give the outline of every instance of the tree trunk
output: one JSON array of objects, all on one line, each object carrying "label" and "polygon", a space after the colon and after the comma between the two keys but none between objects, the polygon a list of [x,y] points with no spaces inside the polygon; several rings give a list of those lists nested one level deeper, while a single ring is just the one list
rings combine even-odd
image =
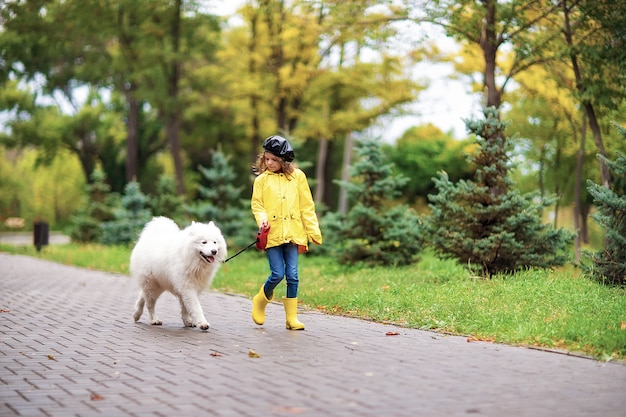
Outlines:
[{"label": "tree trunk", "polygon": [[[347,133],[345,141],[343,158],[342,167],[342,181],[346,182],[349,181],[349,173],[351,162],[352,151],[353,143],[353,133]],[[347,191],[346,191],[345,187],[341,187],[338,206],[338,210],[340,214],[346,214],[349,208],[348,205]]]},{"label": "tree trunk", "polygon": [[[580,93],[584,93],[585,89],[580,69],[578,63],[578,57],[575,52],[575,48],[572,31],[569,19],[570,10],[567,5],[567,0],[563,0],[562,4],[564,15],[564,33],[567,44],[570,50],[570,57],[575,78],[576,87]],[[601,131],[597,119],[593,105],[587,98],[582,102],[597,149],[600,155],[607,156],[603,143]],[[610,187],[610,174],[605,162],[599,159],[601,176],[603,185],[608,188]]]},{"label": "tree trunk", "polygon": [[480,46],[483,52],[485,64],[484,81],[486,92],[486,107],[494,107],[498,109],[501,103],[501,95],[496,85],[496,79],[495,75],[497,63],[496,58],[498,47],[498,42],[497,35],[495,31],[496,23],[496,12],[497,0],[481,0],[486,10],[485,20],[482,27],[480,42]]},{"label": "tree trunk", "polygon": [[171,31],[173,56],[170,69],[170,74],[168,82],[168,102],[166,105],[166,133],[174,164],[177,183],[177,190],[180,195],[185,194],[182,160],[180,152],[179,133],[179,116],[178,95],[180,75],[180,65],[178,56],[180,39],[180,23],[182,0],[175,0],[174,13],[171,27]]},{"label": "tree trunk", "polygon": [[[577,263],[581,261],[581,250],[583,235],[581,224],[581,203],[582,174],[584,161],[586,129],[586,120],[583,115],[583,123],[581,127],[581,138],[576,160],[577,161],[574,188],[574,228],[576,232],[575,247],[575,254]],[[574,135],[577,132],[573,129]]]},{"label": "tree trunk", "polygon": [[[259,113],[259,98],[256,92],[253,92],[250,97],[251,115],[251,129],[250,156],[253,166],[256,162],[256,159],[261,147],[261,139]],[[257,35],[257,28],[258,14],[256,11],[250,18],[251,31],[250,38],[248,45],[248,51],[249,55],[248,68],[249,73],[254,77],[257,73],[257,68],[255,60]]]},{"label": "tree trunk", "polygon": [[125,162],[126,176],[126,182],[137,181],[138,145],[138,121],[140,108],[139,107],[139,101],[132,96],[132,93],[126,91],[126,100],[129,106],[128,114],[127,131],[126,156]]},{"label": "tree trunk", "polygon": [[325,170],[328,147],[328,140],[324,137],[319,140],[317,160],[316,169],[316,175],[317,183],[315,189],[315,193],[314,200],[317,202],[322,202],[324,199],[326,182],[325,181]]}]

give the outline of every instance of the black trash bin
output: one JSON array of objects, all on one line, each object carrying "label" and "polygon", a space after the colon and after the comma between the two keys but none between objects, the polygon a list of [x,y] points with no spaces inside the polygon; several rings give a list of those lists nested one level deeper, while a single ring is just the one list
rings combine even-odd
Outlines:
[{"label": "black trash bin", "polygon": [[37,252],[41,250],[42,246],[49,244],[49,226],[46,222],[40,221],[34,222],[34,245],[36,246]]}]

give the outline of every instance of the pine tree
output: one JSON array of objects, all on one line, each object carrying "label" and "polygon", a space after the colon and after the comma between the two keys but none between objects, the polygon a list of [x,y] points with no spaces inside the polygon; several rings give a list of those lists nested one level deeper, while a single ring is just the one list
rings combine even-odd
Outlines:
[{"label": "pine tree", "polygon": [[236,183],[236,174],[229,162],[229,158],[220,151],[212,152],[211,167],[197,166],[203,180],[198,186],[199,199],[195,202],[186,206],[185,210],[194,220],[203,222],[214,221],[220,228],[226,239],[237,244],[242,244],[254,238],[256,231],[256,226],[251,215],[243,216],[250,211],[244,210],[241,195],[244,187],[232,185]]},{"label": "pine tree", "polygon": [[406,205],[393,205],[393,199],[399,196],[401,187],[408,181],[406,177],[393,174],[393,164],[386,161],[380,143],[373,139],[363,139],[357,142],[356,150],[358,159],[351,169],[352,182],[340,182],[342,186],[346,187],[352,206],[348,213],[344,216],[337,214],[330,215],[322,224],[329,227],[325,232],[325,240],[336,250],[332,251],[340,263],[352,264],[361,263],[371,266],[376,265],[406,265],[417,261],[422,247],[420,220],[417,214]]},{"label": "pine tree", "polygon": [[177,191],[177,186],[176,181],[173,177],[165,175],[161,175],[158,180],[156,192],[148,198],[147,204],[154,216],[164,216],[172,219],[179,224],[184,221],[184,198]]},{"label": "pine tree", "polygon": [[[606,238],[606,244],[604,249],[594,253],[584,252],[591,261],[591,265],[582,265],[582,269],[590,276],[598,281],[606,284],[622,286],[626,285],[626,155],[618,151],[616,160],[610,160],[601,155],[597,156],[604,160],[612,176],[612,190],[588,179],[588,190],[594,200],[597,210],[592,216],[600,225],[605,232]],[[626,141],[626,128],[614,123],[614,124]]]},{"label": "pine tree", "polygon": [[511,148],[511,142],[505,137],[506,123],[499,120],[497,112],[494,108],[484,109],[485,120],[465,122],[469,131],[476,136],[480,150],[469,159],[475,167],[474,181],[459,181],[453,185],[445,172],[441,172],[434,180],[438,193],[429,196],[431,214],[426,223],[432,246],[439,255],[446,258],[454,258],[487,276],[499,273],[510,273],[529,268],[548,268],[565,264],[567,258],[564,252],[567,245],[573,238],[573,233],[563,229],[556,230],[541,222],[542,209],[554,203],[554,197],[545,199],[538,203],[534,202],[535,193],[523,195],[512,189],[513,182],[508,174],[511,167],[507,155]]},{"label": "pine tree", "polygon": [[108,245],[121,244],[127,244],[136,241],[139,234],[146,223],[151,220],[152,216],[150,209],[146,207],[148,198],[141,190],[140,184],[134,181],[130,181],[126,186],[124,190],[124,194],[121,199],[121,206],[114,209],[114,219],[103,223],[102,226],[102,235],[101,242]]},{"label": "pine tree", "polygon": [[106,181],[106,175],[102,170],[97,169],[93,171],[91,178],[92,182],[87,187],[87,200],[84,209],[73,217],[70,233],[72,241],[84,243],[99,241],[102,234],[101,225],[102,223],[113,219],[113,209],[117,203],[118,194],[111,193],[111,187]]}]

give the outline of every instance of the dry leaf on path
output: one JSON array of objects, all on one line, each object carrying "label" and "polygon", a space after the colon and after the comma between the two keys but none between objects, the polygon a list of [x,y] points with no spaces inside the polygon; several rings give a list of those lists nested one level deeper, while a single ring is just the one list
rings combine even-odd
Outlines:
[{"label": "dry leaf on path", "polygon": [[90,397],[91,400],[93,401],[97,401],[104,400],[104,397],[101,396],[95,393],[92,393]]},{"label": "dry leaf on path", "polygon": [[55,360],[56,362],[56,359],[53,355],[49,354],[48,353],[47,358],[50,360]]},{"label": "dry leaf on path", "polygon": [[252,358],[260,358],[261,356],[253,350],[251,349],[249,349],[248,356]]},{"label": "dry leaf on path", "polygon": [[396,331],[390,331],[385,334],[388,336],[392,336],[399,335],[400,333]]}]

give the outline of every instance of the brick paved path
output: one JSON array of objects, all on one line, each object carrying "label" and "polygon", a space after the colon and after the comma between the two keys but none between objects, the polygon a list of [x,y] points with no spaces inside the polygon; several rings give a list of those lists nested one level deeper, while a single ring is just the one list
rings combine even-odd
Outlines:
[{"label": "brick paved path", "polygon": [[[163,326],[149,326],[144,315],[138,324],[131,319],[137,289],[129,277],[70,267],[31,258],[0,253],[0,416],[294,416],[479,416],[508,417],[575,416],[626,417],[626,366],[555,353],[481,342],[469,342],[462,338],[309,312],[299,314],[308,329],[301,332],[285,330],[282,304],[269,304],[266,326],[255,326],[250,318],[250,299],[208,291],[202,297],[202,303],[212,328],[207,332],[182,327],[175,298],[165,294],[156,305]],[[249,356],[250,348],[260,355],[257,359]],[[386,336],[388,331],[398,331],[400,335]]]}]

